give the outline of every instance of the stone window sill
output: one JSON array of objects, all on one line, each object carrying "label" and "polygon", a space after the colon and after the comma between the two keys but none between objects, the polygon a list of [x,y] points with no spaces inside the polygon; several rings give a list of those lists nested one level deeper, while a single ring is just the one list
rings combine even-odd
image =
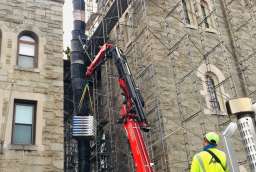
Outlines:
[{"label": "stone window sill", "polygon": [[26,145],[12,144],[13,145],[8,145],[7,149],[9,150],[24,151],[38,151],[39,147],[35,145]]},{"label": "stone window sill", "polygon": [[217,34],[219,32],[215,29],[211,28],[205,28],[205,31],[210,33],[214,33]]},{"label": "stone window sill", "polygon": [[226,116],[227,114],[227,113],[222,111],[216,112],[212,111],[212,109],[206,108],[205,107],[204,112],[205,114],[214,115]]},{"label": "stone window sill", "polygon": [[194,25],[189,24],[185,24],[185,27],[190,29],[194,29],[195,30],[199,28]]},{"label": "stone window sill", "polygon": [[37,68],[30,68],[32,69],[28,68],[24,68],[17,66],[15,66],[15,70],[27,72],[40,73],[40,70]]}]

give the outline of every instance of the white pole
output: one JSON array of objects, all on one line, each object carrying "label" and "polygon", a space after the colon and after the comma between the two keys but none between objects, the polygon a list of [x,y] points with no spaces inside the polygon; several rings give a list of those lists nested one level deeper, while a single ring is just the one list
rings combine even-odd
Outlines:
[{"label": "white pole", "polygon": [[237,124],[233,122],[232,121],[222,133],[224,143],[226,151],[228,158],[228,166],[230,170],[230,172],[240,172],[240,169],[239,171],[237,160],[233,151],[232,147],[230,143],[230,139],[234,133],[237,129]]},{"label": "white pole", "polygon": [[256,172],[256,142],[255,121],[255,116],[253,108],[251,99],[246,97],[244,98],[240,98],[229,100],[226,104],[228,113],[237,117],[237,123],[241,138],[242,138],[243,143],[245,150],[247,154],[247,159],[249,163],[252,172]]}]

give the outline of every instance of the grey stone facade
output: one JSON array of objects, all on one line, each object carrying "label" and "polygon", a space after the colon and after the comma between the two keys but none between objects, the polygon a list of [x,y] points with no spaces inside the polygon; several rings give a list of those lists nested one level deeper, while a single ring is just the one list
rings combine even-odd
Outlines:
[{"label": "grey stone facade", "polygon": [[[190,0],[195,11],[191,12],[195,19],[195,25],[186,25],[184,9],[180,0],[134,0],[110,34],[110,40],[123,49],[126,54],[133,73],[145,99],[146,104],[145,109],[152,126],[152,131],[145,136],[149,151],[153,161],[155,170],[160,172],[169,171],[181,172],[189,170],[193,155],[202,149],[202,137],[208,131],[215,131],[220,133],[230,121],[236,121],[235,117],[230,117],[226,114],[225,101],[236,97],[249,96],[255,103],[256,87],[255,79],[256,75],[255,50],[256,41],[255,2],[248,0],[241,1],[215,0],[207,1],[211,6],[211,12],[207,17],[207,21],[212,20],[213,27],[209,29],[205,27],[199,0]],[[104,109],[98,114],[107,114],[117,116],[120,105],[118,99],[119,91],[116,82],[116,73],[110,61],[102,67],[102,80],[99,89],[102,95],[100,102],[96,107]],[[212,109],[210,102],[211,97],[207,91],[206,75],[211,75],[214,79],[215,89],[221,110]],[[238,132],[233,140],[234,149],[241,166],[247,166],[246,158]],[[116,143],[115,151],[121,149],[123,145]],[[116,167],[117,171],[122,168]],[[221,143],[220,148],[224,149]]]},{"label": "grey stone facade", "polygon": [[[64,140],[63,127],[63,55],[63,46],[62,36],[63,32],[62,25],[62,12],[63,0],[1,0],[0,5],[0,29],[1,33],[0,76],[0,138],[1,142],[0,161],[0,172],[57,172],[63,171],[63,164],[64,160],[63,153],[63,144]],[[12,139],[14,115],[14,102],[16,99],[27,100],[32,100],[36,102],[35,124],[34,131],[34,144],[27,145],[13,144]],[[17,66],[18,36],[24,31],[35,34],[37,38],[37,66],[31,69],[21,68]]]}]

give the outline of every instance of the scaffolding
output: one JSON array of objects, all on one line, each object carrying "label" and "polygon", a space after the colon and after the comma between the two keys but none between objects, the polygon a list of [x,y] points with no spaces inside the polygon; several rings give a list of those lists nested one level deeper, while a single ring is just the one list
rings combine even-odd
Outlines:
[{"label": "scaffolding", "polygon": [[[212,9],[203,18],[198,9],[189,13],[196,17],[197,21],[196,27],[187,26],[186,17],[182,4],[182,0],[161,0],[157,1],[151,0],[132,0],[126,1],[116,0],[98,1],[97,16],[92,17],[89,25],[90,35],[89,52],[92,58],[97,54],[100,45],[106,42],[112,42],[123,49],[135,77],[136,83],[139,87],[145,100],[145,111],[152,128],[149,133],[144,134],[145,141],[151,158],[154,164],[153,169],[160,172],[179,171],[189,171],[192,156],[200,149],[202,137],[208,130],[221,131],[232,119],[225,114],[225,101],[238,96],[249,96],[256,102],[255,72],[256,57],[255,48],[251,47],[240,37],[256,38],[255,4],[249,0],[244,4],[231,0],[212,0]],[[120,92],[117,86],[117,74],[113,66],[112,61],[108,61],[98,70],[91,82],[95,117],[98,123],[98,131],[95,140],[92,144],[92,153],[91,162],[93,172],[107,172],[134,171],[133,162],[129,149],[128,143],[121,126],[117,124],[120,102],[119,98]],[[240,4],[246,11],[246,17],[242,18],[232,9],[236,8],[241,9]],[[210,19],[214,21],[214,30],[207,30],[205,24]],[[239,154],[239,164],[246,164],[245,154]],[[233,142],[238,150],[242,142],[237,136]],[[214,71],[223,73],[218,78],[214,78]],[[194,6],[198,5],[199,1],[191,0]],[[213,77],[212,81],[205,76]],[[233,19],[238,17],[239,21]],[[246,52],[244,46],[248,47]]]},{"label": "scaffolding", "polygon": [[[150,133],[144,135],[149,152],[154,164],[154,168],[163,171],[168,171],[168,162],[166,153],[166,147],[163,136],[164,136],[164,132],[158,99],[154,94],[154,88],[158,89],[154,80],[155,73],[153,64],[147,64],[141,61],[144,55],[141,51],[140,43],[136,40],[137,36],[135,30],[139,24],[135,19],[135,15],[142,15],[142,18],[146,16],[145,2],[142,0],[139,1],[135,0],[133,1],[105,1],[99,2],[99,8],[97,22],[93,22],[97,25],[96,33],[93,33],[90,40],[91,42],[90,52],[92,57],[96,54],[99,46],[106,42],[113,42],[124,50],[129,62],[130,66],[135,75],[136,82],[145,97],[146,108],[145,109],[150,122],[152,123],[152,129]],[[132,156],[131,156],[127,139],[121,125],[116,124],[120,106],[120,92],[117,87],[117,74],[111,61],[107,62],[102,66],[93,79],[93,91],[95,114],[99,125],[104,124],[104,126],[100,127],[101,131],[98,132],[97,140],[93,147],[94,149],[92,159],[93,171],[134,171]],[[112,15],[107,17],[113,7],[114,6],[119,7],[116,12],[116,16]],[[115,39],[110,40],[108,32],[112,31],[115,28]],[[129,37],[133,38],[135,40],[125,43]],[[116,20],[115,27],[111,28],[111,23]],[[153,89],[144,88],[145,83]],[[131,16],[123,20],[122,16]],[[135,8],[130,11],[125,8]],[[97,35],[97,30],[102,33]],[[95,30],[93,26],[90,27]]]},{"label": "scaffolding", "polygon": [[[177,129],[182,128],[184,139],[184,146],[187,168],[178,166],[178,164],[184,164],[184,161],[176,160],[175,159],[170,163],[172,167],[177,166],[177,169],[188,170],[192,157],[197,149],[193,148],[193,144],[189,138],[194,137],[199,137],[198,141],[206,131],[206,129],[210,129],[210,124],[215,122],[211,122],[216,118],[216,124],[213,129],[220,131],[232,120],[220,111],[215,109],[210,109],[214,117],[205,115],[206,111],[202,105],[205,100],[198,96],[200,93],[200,89],[206,80],[202,80],[202,78],[198,78],[198,73],[202,71],[197,69],[202,65],[206,65],[206,73],[202,73],[204,75],[213,71],[214,70],[210,68],[214,65],[222,67],[221,70],[224,74],[225,78],[214,85],[217,96],[223,98],[224,102],[231,98],[239,96],[250,96],[255,102],[255,91],[244,88],[248,83],[245,78],[249,77],[253,77],[245,74],[251,70],[255,72],[255,67],[253,67],[251,61],[251,67],[246,70],[245,71],[243,62],[248,60],[255,61],[255,50],[250,50],[253,53],[243,56],[244,60],[237,62],[238,55],[242,55],[240,47],[238,45],[234,45],[233,49],[228,47],[228,43],[223,34],[223,26],[218,25],[223,21],[220,15],[220,10],[223,10],[226,15],[226,22],[230,25],[229,30],[233,36],[237,36],[237,38],[232,38],[235,44],[236,42],[242,34],[240,33],[236,35],[233,29],[235,26],[230,21],[235,18],[232,15],[230,5],[236,2],[232,1],[228,2],[224,1],[224,4],[217,4],[222,2],[212,1],[214,7],[222,6],[222,9],[213,9],[206,18],[202,18],[202,21],[198,21],[198,30],[199,34],[195,34],[189,29],[184,29],[181,36],[176,38],[173,34],[172,26],[175,21],[185,26],[185,16],[178,19],[177,15],[182,13],[181,6],[180,7],[181,1],[177,1],[177,5],[172,2],[171,7],[165,4],[170,10],[166,8],[162,10],[168,14],[164,17],[163,21],[166,27],[166,32],[169,37],[158,36],[159,42],[167,49],[170,62],[170,68],[172,72],[175,84],[176,96],[180,117],[181,125],[177,126]],[[215,34],[208,33],[203,25],[205,20],[213,16],[215,21],[216,21]],[[247,24],[253,19],[252,12],[249,12],[251,16],[247,19],[249,20],[243,19]],[[244,164],[246,162],[245,157],[239,157],[240,164]],[[193,95],[192,97],[197,99],[196,103],[190,103],[194,101],[187,95]],[[194,13],[195,16],[199,17],[198,11]],[[237,74],[234,69],[236,65],[238,70]],[[201,124],[196,129],[195,123]],[[183,62],[182,67],[180,66],[179,61]],[[192,86],[189,89],[187,86],[188,84]],[[198,54],[202,54],[200,58],[198,58]],[[210,101],[215,98],[209,97]],[[252,27],[256,24],[253,21]],[[212,42],[209,45],[209,38]],[[240,87],[241,89],[240,94],[238,88]],[[229,94],[225,94],[224,89]],[[239,80],[239,82],[235,82],[235,80]],[[254,83],[250,83],[251,87]],[[240,142],[237,138],[236,142]]]}]

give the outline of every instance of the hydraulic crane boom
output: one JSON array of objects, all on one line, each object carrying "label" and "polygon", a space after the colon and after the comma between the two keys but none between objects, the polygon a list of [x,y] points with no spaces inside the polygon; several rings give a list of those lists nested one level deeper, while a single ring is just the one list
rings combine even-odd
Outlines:
[{"label": "hydraulic crane boom", "polygon": [[153,172],[148,152],[146,147],[144,141],[143,137],[141,133],[141,129],[146,132],[150,129],[143,109],[144,102],[139,90],[136,86],[128,65],[126,58],[122,53],[119,48],[116,47],[111,44],[104,44],[92,62],[88,67],[86,72],[86,76],[89,77],[92,75],[97,67],[104,63],[107,59],[111,58],[114,60],[118,73],[119,77],[118,81],[119,85],[122,90],[122,94],[124,98],[121,108],[120,113],[120,119],[119,121],[123,126],[126,132],[134,162],[136,172]]}]

